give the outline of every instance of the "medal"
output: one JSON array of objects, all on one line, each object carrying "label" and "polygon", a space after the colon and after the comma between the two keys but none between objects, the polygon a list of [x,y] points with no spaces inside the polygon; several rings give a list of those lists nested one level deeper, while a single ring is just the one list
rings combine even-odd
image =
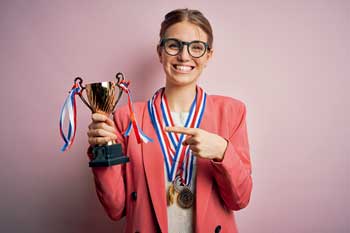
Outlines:
[{"label": "medal", "polygon": [[182,182],[182,180],[181,176],[177,175],[173,183],[174,189],[176,192],[178,196],[177,197],[177,201],[178,205],[182,208],[188,208],[192,207],[193,203],[194,195],[188,186]]},{"label": "medal", "polygon": [[188,187],[184,187],[180,193],[179,194],[177,198],[177,202],[179,205],[181,207],[186,209],[192,207],[194,200],[194,196],[190,189]]},{"label": "medal", "polygon": [[174,203],[175,195],[174,185],[172,184],[171,184],[168,189],[167,198],[167,202],[168,206],[170,206]]}]

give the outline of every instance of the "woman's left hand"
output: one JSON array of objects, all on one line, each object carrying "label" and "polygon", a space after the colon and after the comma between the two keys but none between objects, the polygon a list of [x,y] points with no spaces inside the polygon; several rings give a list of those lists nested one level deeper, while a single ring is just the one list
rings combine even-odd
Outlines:
[{"label": "woman's left hand", "polygon": [[187,135],[187,137],[183,143],[185,145],[189,145],[190,148],[194,155],[202,158],[209,159],[213,159],[220,162],[223,158],[227,145],[227,141],[223,138],[216,134],[210,133],[204,130],[196,128],[174,127],[166,127],[164,131],[178,133]]}]

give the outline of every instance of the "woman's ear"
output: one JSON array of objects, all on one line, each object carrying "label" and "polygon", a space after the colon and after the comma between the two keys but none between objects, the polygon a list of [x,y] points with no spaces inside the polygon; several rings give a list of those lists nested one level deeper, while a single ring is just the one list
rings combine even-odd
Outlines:
[{"label": "woman's ear", "polygon": [[211,49],[207,52],[206,57],[206,61],[204,65],[204,67],[206,67],[208,62],[210,61],[213,55],[214,51],[215,50]]},{"label": "woman's ear", "polygon": [[158,43],[157,48],[157,52],[160,63],[162,63],[162,53],[160,45]]},{"label": "woman's ear", "polygon": [[211,49],[207,52],[207,59],[208,61],[211,60],[211,59],[213,55],[214,51],[215,50]]}]

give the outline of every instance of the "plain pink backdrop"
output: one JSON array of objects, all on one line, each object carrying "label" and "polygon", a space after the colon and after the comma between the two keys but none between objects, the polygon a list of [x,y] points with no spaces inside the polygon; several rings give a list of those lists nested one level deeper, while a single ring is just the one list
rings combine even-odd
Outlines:
[{"label": "plain pink backdrop", "polygon": [[251,150],[254,186],[250,206],[237,213],[239,232],[280,233],[341,233],[350,232],[350,184],[349,179],[350,97],[348,93],[350,68],[350,1],[222,1],[118,1],[0,1],[0,27],[1,113],[0,232],[65,232],[119,232],[124,222],[115,223],[108,219],[97,199],[85,152],[87,145],[86,131],[90,115],[88,109],[78,100],[78,126],[75,144],[69,152],[63,154],[59,150],[62,144],[58,129],[59,112],[75,77],[84,77],[85,83],[112,80],[116,72],[122,71],[130,81],[135,101],[149,98],[157,88],[163,85],[164,76],[156,54],[160,24],[165,13],[175,8],[186,7],[200,9],[211,21],[214,31],[214,57],[202,76],[200,83],[208,93],[226,95],[240,99],[246,103],[248,114],[247,119]]}]

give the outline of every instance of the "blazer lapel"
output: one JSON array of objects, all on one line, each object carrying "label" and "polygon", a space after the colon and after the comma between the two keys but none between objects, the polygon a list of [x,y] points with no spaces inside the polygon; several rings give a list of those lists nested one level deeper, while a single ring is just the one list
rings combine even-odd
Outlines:
[{"label": "blazer lapel", "polygon": [[147,105],[146,103],[143,114],[142,128],[146,135],[152,138],[153,142],[142,144],[142,153],[145,172],[148,186],[155,213],[162,233],[168,232],[167,214],[166,193],[165,186],[164,165],[164,161],[163,156],[158,140],[157,136],[152,124],[149,114]]},{"label": "blazer lapel", "polygon": [[[197,158],[197,162],[196,164],[197,168],[196,175],[196,196],[195,209],[196,207],[195,216],[195,224],[197,230],[198,228],[197,226],[203,225],[203,218],[208,206],[208,201],[210,197],[213,179],[211,173],[211,161],[206,159]],[[210,122],[211,117],[210,114],[211,104],[210,100],[207,95],[207,101],[204,114],[199,128],[213,133],[211,121]]]}]

